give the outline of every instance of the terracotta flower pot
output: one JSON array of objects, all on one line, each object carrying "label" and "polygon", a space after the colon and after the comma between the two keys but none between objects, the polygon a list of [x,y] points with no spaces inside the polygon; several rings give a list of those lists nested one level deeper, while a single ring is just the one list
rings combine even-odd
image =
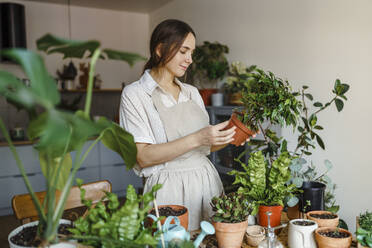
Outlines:
[{"label": "terracotta flower pot", "polygon": [[258,246],[260,242],[264,239],[265,239],[265,230],[262,226],[256,225],[250,225],[252,226],[248,226],[246,230],[246,237],[248,245],[253,246]]},{"label": "terracotta flower pot", "polygon": [[334,231],[337,229],[334,227],[322,227],[315,230],[315,238],[318,245],[318,248],[348,248],[351,246],[352,238],[352,234],[348,231],[344,229],[340,228],[339,227],[339,232],[347,233],[350,236],[343,238],[335,238],[329,237],[319,234],[319,232]]},{"label": "terracotta flower pot", "polygon": [[244,142],[250,137],[255,134],[255,132],[246,127],[237,117],[235,113],[234,112],[231,116],[230,120],[225,130],[234,126],[238,127],[235,130],[236,132],[234,136],[233,135],[234,140],[230,143],[233,144],[236,146],[239,146]]},{"label": "terracotta flower pot", "polygon": [[216,236],[219,248],[240,248],[248,225],[248,220],[246,220],[246,221],[238,223],[231,223],[213,222],[213,225],[216,231]]},{"label": "terracotta flower pot", "polygon": [[[185,206],[179,205],[161,205],[157,207],[159,209],[163,207],[169,207],[177,211],[182,209],[186,209],[186,212],[183,214],[179,216],[176,216],[179,218],[181,226],[182,225],[187,231],[188,229],[188,210]],[[151,224],[152,226],[153,221],[151,218],[147,218],[150,226]],[[162,221],[161,219],[161,224],[163,225],[166,219],[165,217]],[[175,222],[173,219],[170,224],[175,224]],[[154,209],[154,208],[150,210],[150,214]]]},{"label": "terracotta flower pot", "polygon": [[259,206],[258,217],[260,226],[267,227],[268,225],[268,218],[266,212],[271,210],[272,214],[270,218],[270,224],[272,228],[281,224],[281,215],[283,208],[283,206],[279,206]]},{"label": "terracotta flower pot", "polygon": [[[318,224],[319,227],[337,227],[339,223],[339,218],[337,214],[334,214],[328,211],[324,211],[321,210],[317,211],[311,211],[306,214],[307,218],[314,221]],[[312,217],[311,214],[331,214],[336,216],[336,218],[330,219],[323,219]]]},{"label": "terracotta flower pot", "polygon": [[301,215],[299,209],[299,204],[296,204],[296,205],[292,207],[288,207],[287,210],[287,216],[289,220],[296,219],[302,218],[301,217]]},{"label": "terracotta flower pot", "polygon": [[206,106],[212,105],[211,104],[211,95],[218,92],[218,89],[214,89],[213,88],[209,89],[200,89],[199,92],[202,98],[205,105]]},{"label": "terracotta flower pot", "polygon": [[244,103],[241,101],[242,95],[240,92],[236,92],[238,93],[233,93],[229,95],[229,104],[234,105],[241,105]]}]

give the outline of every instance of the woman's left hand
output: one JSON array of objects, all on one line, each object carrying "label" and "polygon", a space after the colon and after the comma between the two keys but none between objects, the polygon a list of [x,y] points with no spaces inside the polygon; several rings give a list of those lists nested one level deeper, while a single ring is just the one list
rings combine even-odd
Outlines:
[{"label": "woman's left hand", "polygon": [[[245,142],[241,143],[240,147],[241,146],[244,146],[246,142],[249,142],[250,141],[250,137],[248,138],[247,138]],[[253,134],[251,137],[255,138],[256,136],[256,134]],[[259,133],[258,131],[257,133]]]}]

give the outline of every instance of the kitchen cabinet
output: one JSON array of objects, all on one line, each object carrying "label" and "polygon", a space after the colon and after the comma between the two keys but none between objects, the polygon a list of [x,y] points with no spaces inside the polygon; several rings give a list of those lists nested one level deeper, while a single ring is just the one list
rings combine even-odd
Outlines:
[{"label": "kitchen cabinet", "polygon": [[[82,178],[85,183],[101,180],[109,180],[112,184],[113,192],[118,193],[119,196],[124,196],[127,185],[132,184],[138,191],[142,186],[142,180],[131,170],[127,171],[124,162],[119,155],[107,148],[99,141],[91,151],[77,172],[76,178]],[[0,149],[0,189],[0,215],[8,215],[13,214],[11,206],[11,200],[14,195],[28,193],[23,180],[10,150],[8,146],[2,146]],[[43,176],[39,165],[38,154],[32,147],[32,144],[15,146],[24,165],[30,181],[35,191],[43,191],[46,189],[44,176]],[[93,141],[88,141],[83,148],[85,151],[91,145]],[[76,157],[73,151],[72,158]]]}]

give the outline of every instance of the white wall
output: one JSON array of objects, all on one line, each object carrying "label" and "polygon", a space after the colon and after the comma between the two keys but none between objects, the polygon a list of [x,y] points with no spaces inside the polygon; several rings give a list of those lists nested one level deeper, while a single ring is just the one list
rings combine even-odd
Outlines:
[{"label": "white wall", "polygon": [[[150,14],[150,31],[161,21],[168,18],[177,18],[187,22],[195,29],[198,44],[205,40],[216,41],[229,45],[230,49],[229,61],[239,60],[249,64],[256,64],[266,70],[272,71],[280,77],[288,79],[295,89],[304,84],[309,85],[315,98],[323,102],[330,98],[334,80],[338,78],[352,86],[348,94],[349,98],[342,113],[337,113],[335,107],[319,116],[320,124],[326,127],[322,134],[326,145],[326,151],[317,151],[312,158],[317,165],[327,158],[331,160],[335,167],[331,173],[332,179],[338,184],[337,201],[341,206],[340,214],[347,222],[353,231],[355,227],[355,216],[367,209],[372,210],[372,183],[370,179],[372,172],[372,159],[370,153],[372,136],[370,129],[372,118],[372,104],[369,99],[372,89],[372,33],[371,29],[372,17],[372,0],[315,0],[311,1],[301,0],[175,0]],[[288,129],[285,134],[291,134]]]},{"label": "white wall", "polygon": [[[102,47],[109,48],[138,53],[147,57],[149,34],[149,14],[108,10],[83,7],[71,6],[71,29],[72,39],[82,40],[95,39],[101,41]],[[26,19],[27,44],[29,49],[36,50],[36,40],[48,32],[65,38],[69,38],[68,23],[68,9],[67,5],[54,4],[26,1],[0,0],[0,2],[16,2],[25,5]],[[132,69],[125,62],[113,61],[98,61],[96,72],[101,74],[103,88],[121,88],[121,82],[131,82],[137,80],[141,74],[144,62],[139,62]],[[62,69],[63,65],[68,63],[68,60],[62,61],[62,55],[43,55],[46,61],[47,67],[49,71],[52,75],[56,75],[56,69]],[[6,64],[0,64],[0,68],[11,71],[21,76],[23,75],[18,66]],[[78,77],[74,80],[78,85]],[[75,64],[78,69],[78,63]]]}]

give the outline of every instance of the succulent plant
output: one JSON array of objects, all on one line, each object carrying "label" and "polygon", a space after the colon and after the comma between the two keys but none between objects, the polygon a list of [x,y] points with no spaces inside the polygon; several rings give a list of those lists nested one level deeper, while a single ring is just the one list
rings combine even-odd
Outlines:
[{"label": "succulent plant", "polygon": [[212,218],[213,222],[236,223],[241,222],[246,220],[248,216],[252,211],[252,207],[249,201],[241,194],[234,192],[227,194],[222,193],[219,197],[214,197],[211,202],[212,209],[215,213]]}]

